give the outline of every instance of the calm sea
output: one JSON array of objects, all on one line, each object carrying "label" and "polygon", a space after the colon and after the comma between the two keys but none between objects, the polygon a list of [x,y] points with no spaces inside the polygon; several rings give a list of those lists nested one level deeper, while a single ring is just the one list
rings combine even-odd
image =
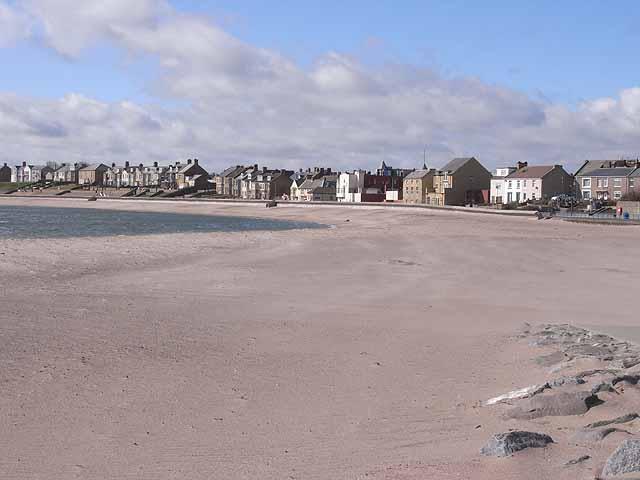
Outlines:
[{"label": "calm sea", "polygon": [[225,232],[270,230],[275,231],[309,228],[326,228],[326,226],[313,223],[255,218],[150,212],[142,212],[90,209],[22,206],[0,206],[0,238],[54,238],[88,236],[140,235],[189,232]]}]

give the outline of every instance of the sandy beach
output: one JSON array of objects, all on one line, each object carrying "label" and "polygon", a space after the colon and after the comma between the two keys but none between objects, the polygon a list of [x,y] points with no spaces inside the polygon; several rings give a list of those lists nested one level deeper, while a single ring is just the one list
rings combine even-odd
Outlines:
[{"label": "sandy beach", "polygon": [[[630,405],[614,398],[580,416],[554,419],[504,420],[505,406],[485,407],[486,399],[549,379],[550,369],[534,359],[550,351],[517,338],[525,326],[566,323],[621,331],[637,325],[634,282],[640,263],[636,248],[640,226],[617,227],[427,210],[284,206],[273,208],[232,204],[21,199],[0,199],[0,205],[62,206],[263,217],[319,222],[332,228],[275,232],[210,233],[26,240],[0,239],[0,429],[0,479],[385,479],[558,479],[593,478],[598,467],[625,437],[616,433],[589,447],[590,462],[570,469],[563,464],[583,454],[584,448],[567,442],[575,427],[625,411]],[[516,428],[549,433],[556,443],[546,448],[526,450],[511,458],[483,457],[479,451],[493,434]]]}]

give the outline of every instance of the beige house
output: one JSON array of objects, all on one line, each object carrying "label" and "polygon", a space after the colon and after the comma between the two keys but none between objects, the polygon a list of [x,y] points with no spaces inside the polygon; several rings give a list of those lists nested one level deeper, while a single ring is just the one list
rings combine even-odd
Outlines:
[{"label": "beige house", "polygon": [[109,168],[107,165],[101,164],[94,164],[80,169],[78,172],[78,183],[81,185],[88,185],[103,186],[105,179],[105,175]]},{"label": "beige house", "polygon": [[411,172],[403,179],[403,199],[405,203],[420,204],[426,203],[426,200],[428,192],[433,192],[433,179],[435,171],[434,169],[424,169]]},{"label": "beige house", "polygon": [[467,158],[455,158],[433,174],[433,192],[429,192],[426,196],[426,203],[433,205],[464,205],[468,203],[485,203],[483,192],[488,195],[492,175],[478,160],[473,157]]}]

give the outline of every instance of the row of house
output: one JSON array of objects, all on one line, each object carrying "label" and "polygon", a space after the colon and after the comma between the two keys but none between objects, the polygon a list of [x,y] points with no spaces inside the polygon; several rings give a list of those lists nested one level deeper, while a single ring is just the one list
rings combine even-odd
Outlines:
[{"label": "row of house", "polygon": [[582,198],[588,200],[600,200],[604,201],[617,200],[628,194],[640,194],[640,160],[589,160],[584,162],[575,175],[577,187]]},{"label": "row of house", "polygon": [[560,165],[529,165],[523,161],[514,166],[499,168],[492,174],[474,157],[455,158],[440,168],[403,169],[390,167],[384,161],[374,173],[363,170],[336,172],[329,168],[318,167],[311,169],[295,171],[263,167],[235,165],[211,177],[195,158],[163,166],[155,162],[151,165],[131,165],[101,164],[87,165],[82,163],[40,166],[25,163],[11,167],[5,163],[0,169],[0,183],[11,182],[30,183],[44,181],[119,188],[154,187],[165,189],[191,188],[213,190],[223,197],[245,199],[288,199],[297,201],[380,202],[388,201],[436,205],[462,205],[472,203],[508,204],[547,200],[557,195],[570,194],[585,200],[617,200],[630,193],[640,193],[640,160],[587,160],[573,176]]},{"label": "row of house", "polygon": [[208,172],[199,164],[198,159],[189,160],[185,163],[178,162],[165,166],[161,166],[155,161],[152,166],[136,165],[131,165],[127,161],[121,167],[112,162],[111,167],[101,163],[90,165],[79,163],[71,164],[63,164],[58,167],[30,165],[25,162],[12,168],[5,163],[0,169],[0,183],[9,182],[27,183],[44,182],[69,183],[89,186],[122,188],[143,187],[156,187],[166,189],[178,189],[190,187],[201,189],[207,189],[211,188]]}]

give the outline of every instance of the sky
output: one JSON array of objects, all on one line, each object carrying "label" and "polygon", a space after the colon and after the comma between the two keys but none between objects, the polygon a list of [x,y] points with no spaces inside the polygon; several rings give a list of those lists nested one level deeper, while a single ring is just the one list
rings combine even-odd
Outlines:
[{"label": "sky", "polygon": [[0,0],[0,162],[154,162],[166,163],[196,157],[213,172],[232,164],[259,164],[275,168],[332,167],[336,169],[375,168],[381,161],[401,167],[421,167],[426,147],[428,166],[437,167],[457,156],[475,156],[489,169],[527,160],[531,164],[561,164],[573,171],[586,159],[640,156],[640,64],[633,58],[640,41],[640,2],[591,0],[554,2],[386,0],[374,2],[358,0],[295,1],[93,0]]}]

